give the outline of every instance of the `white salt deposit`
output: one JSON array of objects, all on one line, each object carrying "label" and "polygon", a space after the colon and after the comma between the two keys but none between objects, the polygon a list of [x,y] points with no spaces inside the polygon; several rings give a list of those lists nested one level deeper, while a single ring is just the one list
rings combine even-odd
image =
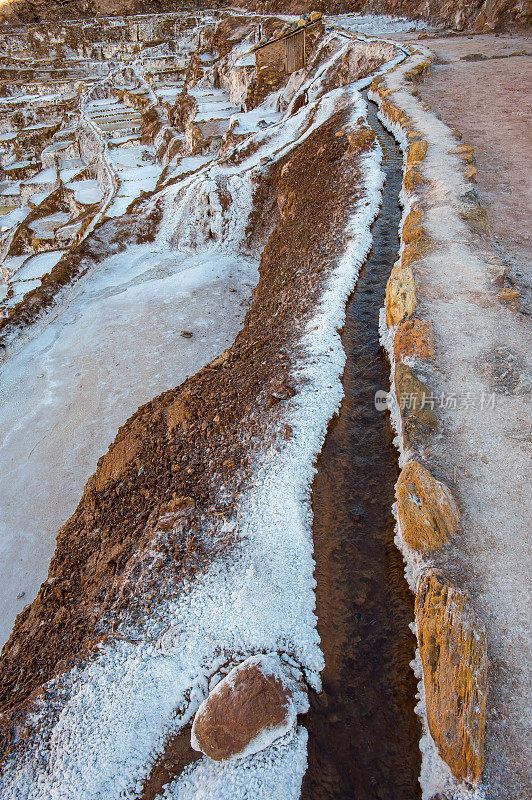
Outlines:
[{"label": "white salt deposit", "polygon": [[406,31],[423,30],[427,28],[427,23],[421,20],[412,20],[401,17],[391,17],[383,15],[361,14],[342,14],[344,15],[326,16],[326,22],[333,25],[346,30],[370,36],[390,36],[394,34]]},{"label": "white salt deposit", "polygon": [[66,251],[62,250],[49,251],[25,257],[22,266],[17,269],[13,276],[13,280],[18,281],[41,277],[46,273],[50,272],[57,263],[61,257]]},{"label": "white salt deposit", "polygon": [[165,788],[156,800],[249,800],[295,800],[299,798],[302,779],[307,765],[307,730],[302,726],[298,726],[296,730],[292,730],[281,740],[273,744],[269,748],[246,759],[245,771],[238,762],[230,761],[218,763],[204,757],[199,761],[186,768],[180,777]]}]

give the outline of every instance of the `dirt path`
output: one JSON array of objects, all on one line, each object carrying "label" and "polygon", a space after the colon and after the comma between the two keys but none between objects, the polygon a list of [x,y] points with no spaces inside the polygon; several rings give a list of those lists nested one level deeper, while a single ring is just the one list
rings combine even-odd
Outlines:
[{"label": "dirt path", "polygon": [[520,35],[458,36],[429,40],[428,44],[437,56],[431,75],[420,87],[420,95],[446,123],[459,129],[463,136],[463,142],[474,145],[477,170],[477,181],[479,196],[488,213],[490,226],[501,256],[519,286],[524,288],[523,299],[530,312],[532,278],[530,265],[532,261],[531,211],[532,207],[532,140],[530,134],[532,127],[532,37]]},{"label": "dirt path", "polygon": [[[490,463],[471,471],[476,478],[468,490],[467,547],[480,555],[480,570],[469,570],[468,580],[492,632],[492,711],[487,730],[488,762],[486,772],[493,797],[524,797],[529,790],[526,772],[531,753],[526,745],[527,703],[523,688],[527,681],[526,660],[527,601],[526,580],[526,515],[518,509],[527,509],[526,490],[526,405],[517,398],[506,397],[501,411],[508,421],[498,429],[500,448],[491,425],[484,429],[482,445],[469,455]],[[532,37],[519,36],[448,37],[429,42],[437,57],[430,76],[420,85],[420,95],[448,125],[456,127],[463,134],[463,142],[474,145],[479,199],[487,211],[494,246],[520,291],[522,310],[532,312],[532,243],[531,226],[532,188],[532,56],[511,54],[521,52],[532,53]],[[488,337],[505,358],[508,354],[507,347],[513,339],[512,354],[524,364],[526,346],[520,351],[524,333],[530,342],[530,329],[517,319],[512,326],[509,319],[502,329]],[[504,490],[510,503],[488,511]],[[459,571],[466,569],[468,558],[458,557]],[[509,387],[503,389],[505,396],[513,393]]]},{"label": "dirt path", "polygon": [[[432,559],[456,585],[468,591],[472,605],[487,626],[490,683],[485,742],[484,786],[488,800],[524,800],[530,796],[530,603],[529,534],[531,514],[529,486],[530,456],[530,318],[499,302],[494,278],[501,268],[489,238],[470,222],[472,185],[465,177],[465,166],[456,153],[457,140],[450,129],[419,101],[433,92],[435,97],[456,97],[456,109],[448,121],[465,130],[461,108],[470,102],[457,72],[437,95],[438,66],[434,66],[434,77],[411,93],[411,84],[402,83],[401,74],[407,65],[393,73],[386,86],[394,92],[394,102],[410,119],[429,145],[422,167],[423,184],[418,193],[424,212],[424,227],[434,247],[415,264],[416,316],[432,321],[437,355],[433,365],[416,365],[419,374],[437,398],[455,397],[456,402],[439,411],[442,431],[424,451],[425,460],[452,489],[462,513],[459,534]],[[478,136],[486,153],[500,153],[503,137],[490,134],[497,124],[503,126],[509,101],[484,111],[493,115],[493,122],[479,121]],[[488,169],[479,148],[478,168],[480,192]],[[517,139],[512,141],[508,157],[523,162]],[[487,194],[492,209],[496,209],[503,190],[499,188]],[[517,165],[508,178],[517,192],[521,172]],[[478,36],[470,47],[478,53],[482,39]],[[505,59],[508,71],[519,56]],[[481,90],[491,97],[489,85]],[[517,231],[525,230],[516,219]],[[507,241],[515,241],[511,230]]]}]

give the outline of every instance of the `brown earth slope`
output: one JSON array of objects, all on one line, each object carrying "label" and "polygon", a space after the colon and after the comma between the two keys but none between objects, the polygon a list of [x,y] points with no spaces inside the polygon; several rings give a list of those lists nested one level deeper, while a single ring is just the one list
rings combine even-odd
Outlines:
[{"label": "brown earth slope", "polygon": [[[358,193],[357,171],[359,148],[347,139],[343,114],[336,114],[293,152],[276,163],[257,188],[250,232],[261,238],[272,230],[261,258],[259,282],[243,328],[232,347],[175,390],[168,391],[144,406],[123,426],[86,487],[77,510],[60,531],[48,578],[34,602],[18,616],[13,633],[3,649],[1,660],[0,708],[4,713],[1,734],[4,754],[11,752],[16,739],[23,748],[33,734],[27,726],[21,743],[16,719],[23,719],[26,702],[43,693],[42,684],[80,660],[85,660],[97,644],[115,636],[135,636],[142,630],[143,620],[155,613],[160,600],[182,590],[184,583],[233,546],[233,535],[225,534],[215,541],[204,534],[206,520],[227,518],[255,451],[275,433],[276,406],[298,389],[290,378],[290,368],[298,357],[297,337],[316,304],[330,270],[343,250],[345,226]],[[54,695],[47,686],[45,697]]]}]

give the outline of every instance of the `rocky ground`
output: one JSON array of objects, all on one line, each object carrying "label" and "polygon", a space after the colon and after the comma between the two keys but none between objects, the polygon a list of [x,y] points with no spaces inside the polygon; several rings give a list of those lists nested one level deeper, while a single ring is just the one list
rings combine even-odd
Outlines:
[{"label": "rocky ground", "polygon": [[409,19],[423,19],[435,25],[440,25],[458,30],[471,29],[479,32],[485,30],[490,31],[501,25],[517,23],[524,26],[531,18],[531,10],[528,3],[521,0],[467,0],[445,0],[441,2],[434,0],[380,0],[346,0],[326,0],[317,3],[310,0],[293,0],[288,4],[275,0],[245,0],[243,5],[256,11],[266,11],[270,13],[307,13],[312,9],[317,8],[328,14],[356,13],[361,14],[380,14],[405,17]]},{"label": "rocky ground", "polygon": [[364,14],[384,14],[415,19],[425,19],[431,23],[459,30],[470,29],[477,32],[490,31],[505,25],[526,25],[532,18],[532,12],[526,0],[449,0],[443,2],[420,0],[290,0],[289,4],[277,0],[245,0],[237,4],[222,0],[199,3],[188,0],[167,0],[163,3],[153,0],[133,5],[125,0],[71,0],[59,3],[44,3],[40,0],[8,0],[0,12],[7,20],[19,20],[23,22],[35,22],[41,19],[64,19],[102,15],[133,13],[157,13],[161,11],[174,11],[189,10],[195,7],[205,8],[244,7],[252,11],[269,14],[307,14],[314,10],[329,14],[359,13]]}]

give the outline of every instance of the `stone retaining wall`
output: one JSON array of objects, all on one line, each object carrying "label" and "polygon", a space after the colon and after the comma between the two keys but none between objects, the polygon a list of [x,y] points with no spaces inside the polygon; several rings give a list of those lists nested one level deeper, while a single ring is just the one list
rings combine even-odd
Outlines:
[{"label": "stone retaining wall", "polygon": [[[401,230],[400,254],[389,278],[381,321],[382,342],[388,352],[391,365],[390,407],[402,469],[396,488],[397,544],[402,551],[407,565],[407,577],[416,597],[415,627],[417,636],[421,702],[418,708],[429,744],[421,743],[425,762],[434,760],[434,745],[458,783],[476,786],[479,781],[483,764],[483,746],[488,684],[486,635],[483,623],[475,614],[466,593],[433,567],[432,557],[455,533],[459,523],[459,510],[449,488],[432,476],[427,458],[427,445],[441,435],[441,422],[428,386],[421,380],[419,366],[435,357],[431,321],[418,316],[416,270],[434,245],[423,228],[424,210],[432,199],[423,195],[423,163],[431,143],[422,135],[394,97],[399,88],[408,90],[430,65],[430,54],[411,48],[405,62],[373,80],[369,95],[378,105],[382,122],[397,138],[404,153],[404,174],[401,198],[404,209]],[[473,177],[469,149],[463,163],[466,180]],[[389,81],[394,72],[396,81]]]}]

